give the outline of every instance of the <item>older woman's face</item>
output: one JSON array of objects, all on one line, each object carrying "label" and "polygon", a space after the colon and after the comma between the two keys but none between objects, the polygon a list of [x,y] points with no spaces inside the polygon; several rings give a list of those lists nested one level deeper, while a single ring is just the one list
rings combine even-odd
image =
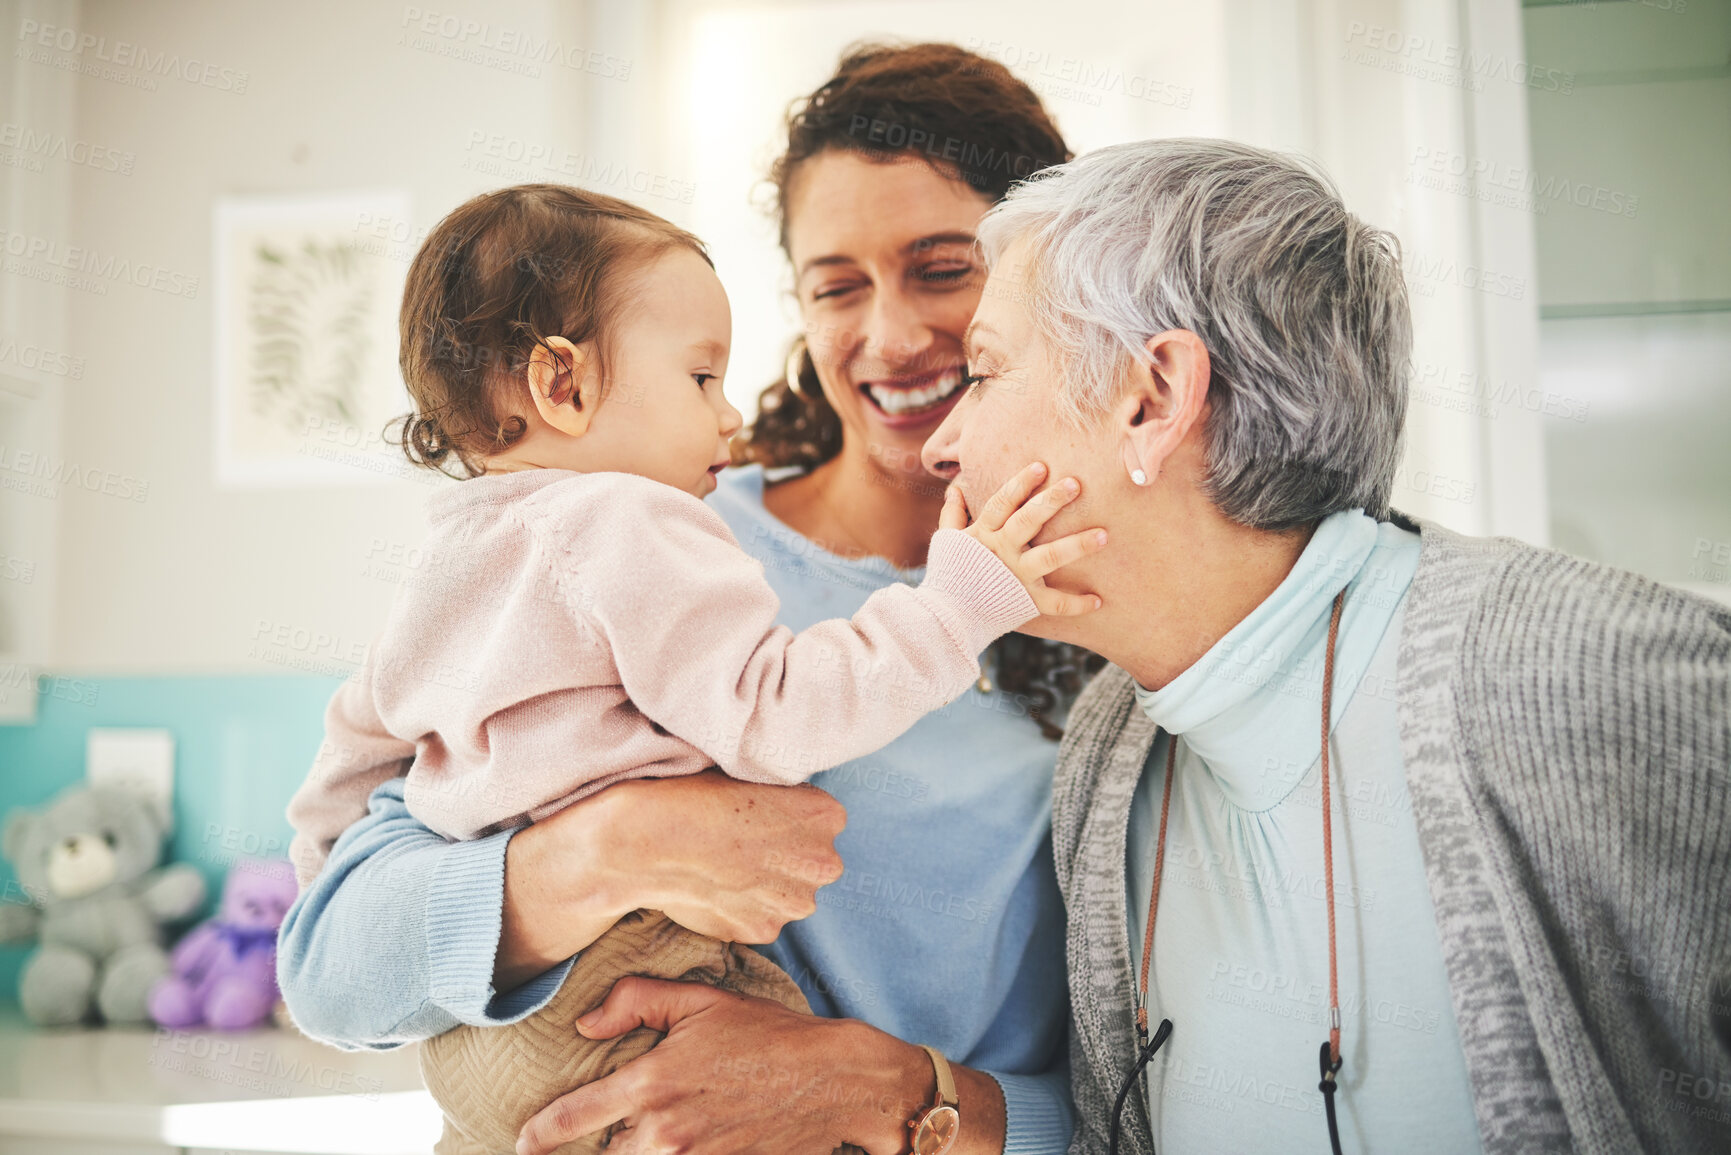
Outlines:
[{"label": "older woman's face", "polygon": [[962,182],[946,177],[924,162],[875,163],[847,150],[831,150],[802,163],[789,194],[788,240],[809,349],[827,398],[847,428],[884,468],[921,479],[920,448],[960,397],[965,360],[961,340],[985,279],[973,248],[974,230],[990,203]]},{"label": "older woman's face", "polygon": [[1053,480],[1075,476],[1083,486],[1079,499],[1048,522],[1035,541],[1050,540],[1087,527],[1106,524],[1104,502],[1116,489],[1111,441],[1105,422],[1079,430],[1061,418],[1057,405],[1061,367],[1035,327],[1020,274],[1024,262],[1023,245],[1017,241],[1005,253],[987,281],[966,338],[969,372],[979,378],[923,447],[922,458],[928,471],[957,485],[971,512],[977,511],[1005,480],[1032,461],[1045,462]]}]

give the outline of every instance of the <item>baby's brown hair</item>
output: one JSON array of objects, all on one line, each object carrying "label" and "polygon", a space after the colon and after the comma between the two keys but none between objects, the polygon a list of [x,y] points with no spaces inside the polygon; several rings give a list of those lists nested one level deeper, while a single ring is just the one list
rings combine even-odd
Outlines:
[{"label": "baby's brown hair", "polygon": [[402,417],[398,442],[411,462],[462,478],[483,473],[484,459],[508,448],[527,432],[527,421],[514,410],[528,404],[524,373],[533,349],[555,335],[579,344],[594,340],[603,381],[607,382],[607,330],[624,305],[622,277],[671,249],[685,247],[710,261],[702,242],[695,235],[628,201],[559,184],[525,184],[478,195],[447,215],[430,233],[409,267],[400,317],[400,368],[417,412]]}]

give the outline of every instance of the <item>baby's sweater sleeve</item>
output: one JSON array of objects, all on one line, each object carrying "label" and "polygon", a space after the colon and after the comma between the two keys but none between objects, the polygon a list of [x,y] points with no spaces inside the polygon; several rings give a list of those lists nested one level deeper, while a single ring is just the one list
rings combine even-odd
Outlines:
[{"label": "baby's sweater sleeve", "polygon": [[611,650],[621,684],[633,703],[652,721],[696,747],[732,776],[753,781],[790,784],[887,744],[927,713],[960,696],[979,674],[978,655],[994,638],[1037,616],[1037,607],[1018,579],[988,548],[961,530],[939,530],[929,545],[926,578],[919,587],[895,584],[875,592],[852,618],[823,621],[796,635],[777,623],[779,600],[764,578],[761,564],[743,551],[718,515],[696,499],[665,486],[633,487],[633,515],[599,537],[606,547],[563,567],[566,594]]},{"label": "baby's sweater sleeve", "polygon": [[310,772],[289,803],[287,816],[294,831],[289,854],[303,891],[321,870],[338,836],[368,813],[368,797],[382,782],[405,773],[416,752],[415,744],[390,734],[380,717],[374,699],[374,646],[359,669],[339,688],[326,709],[324,738]]}]

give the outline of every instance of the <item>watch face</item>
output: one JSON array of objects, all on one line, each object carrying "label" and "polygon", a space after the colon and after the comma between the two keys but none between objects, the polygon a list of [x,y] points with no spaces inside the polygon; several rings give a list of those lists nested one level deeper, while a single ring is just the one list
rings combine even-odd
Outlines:
[{"label": "watch face", "polygon": [[959,1114],[955,1108],[946,1105],[933,1108],[921,1120],[912,1144],[914,1155],[942,1155],[950,1149],[954,1143],[959,1130]]}]

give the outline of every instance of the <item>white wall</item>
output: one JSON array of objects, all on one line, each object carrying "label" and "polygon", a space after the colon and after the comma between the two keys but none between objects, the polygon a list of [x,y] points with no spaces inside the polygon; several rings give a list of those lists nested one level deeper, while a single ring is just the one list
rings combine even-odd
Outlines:
[{"label": "white wall", "polygon": [[[152,92],[86,74],[76,81],[76,134],[135,153],[131,175],[73,168],[71,237],[79,244],[207,278],[213,202],[224,195],[404,188],[423,228],[474,191],[547,175],[486,159],[473,134],[533,142],[644,178],[657,191],[635,198],[707,237],[735,305],[735,400],[746,401],[779,371],[780,352],[796,325],[771,225],[751,196],[771,157],[787,101],[824,78],[844,45],[866,35],[950,39],[1001,59],[1041,91],[1076,150],[1158,135],[1226,135],[1315,154],[1334,175],[1355,212],[1396,231],[1426,271],[1414,275],[1420,362],[1438,372],[1532,380],[1533,295],[1495,297],[1465,283],[1486,265],[1517,281],[1531,277],[1531,220],[1411,182],[1417,149],[1525,153],[1523,88],[1498,80],[1476,93],[1353,58],[1374,26],[1518,58],[1519,28],[1514,0],[1301,0],[1075,0],[1066,4],[899,0],[792,3],[691,0],[442,4],[441,13],[586,44],[632,63],[626,82],[551,67],[536,79],[403,44],[406,4],[320,0],[291,6],[194,0],[147,5],[86,0],[83,30],[213,62],[249,77],[243,95],[166,79]],[[423,486],[407,482],[274,491],[221,489],[212,482],[211,304],[117,284],[105,294],[70,293],[68,341],[88,368],[66,397],[65,454],[149,484],[144,502],[71,490],[55,501],[61,573],[50,654],[57,668],[81,672],[192,672],[313,669],[337,672],[378,627],[402,569],[388,555],[420,540]],[[1466,529],[1544,537],[1542,442],[1519,408],[1460,413],[1445,392],[1415,406],[1398,505]],[[290,631],[290,645],[254,646],[261,625]]]},{"label": "white wall", "polygon": [[[83,381],[67,391],[65,449],[70,458],[149,482],[142,503],[73,490],[61,496],[61,587],[54,662],[72,670],[157,672],[347,668],[338,658],[376,633],[395,586],[365,574],[383,559],[373,544],[412,545],[421,537],[424,485],[402,482],[316,489],[224,490],[212,482],[212,303],[209,289],[213,203],[223,195],[401,188],[409,194],[417,227],[426,227],[476,191],[530,177],[477,172],[465,167],[484,157],[468,145],[474,132],[578,146],[584,74],[546,65],[537,79],[401,44],[408,5],[320,0],[287,5],[196,0],[146,5],[110,0],[86,0],[82,30],[210,62],[248,76],[243,94],[164,79],[153,93],[86,75],[77,84],[77,132],[137,154],[131,175],[87,170],[74,172],[73,232],[79,245],[206,278],[196,300],[116,284],[104,295],[72,293],[70,343],[89,364]],[[442,10],[512,28],[582,41],[581,8],[549,0],[511,0]],[[330,641],[271,647],[268,662],[249,657],[261,620]],[[457,42],[435,32],[426,39],[448,49]]]},{"label": "white wall", "polygon": [[[72,171],[69,165],[52,163],[21,149],[26,126],[37,139],[66,141],[75,138],[76,78],[68,73],[37,68],[8,51],[0,65],[0,197],[0,299],[0,479],[0,720],[27,720],[35,716],[37,671],[52,658],[53,622],[59,585],[58,551],[59,507],[31,471],[35,453],[60,446],[65,393],[77,385],[86,367],[70,353],[68,288],[14,273],[13,249],[27,250],[36,239],[67,235],[70,226]],[[76,17],[77,0],[0,0],[0,27],[18,29],[25,21],[56,22]]]}]

